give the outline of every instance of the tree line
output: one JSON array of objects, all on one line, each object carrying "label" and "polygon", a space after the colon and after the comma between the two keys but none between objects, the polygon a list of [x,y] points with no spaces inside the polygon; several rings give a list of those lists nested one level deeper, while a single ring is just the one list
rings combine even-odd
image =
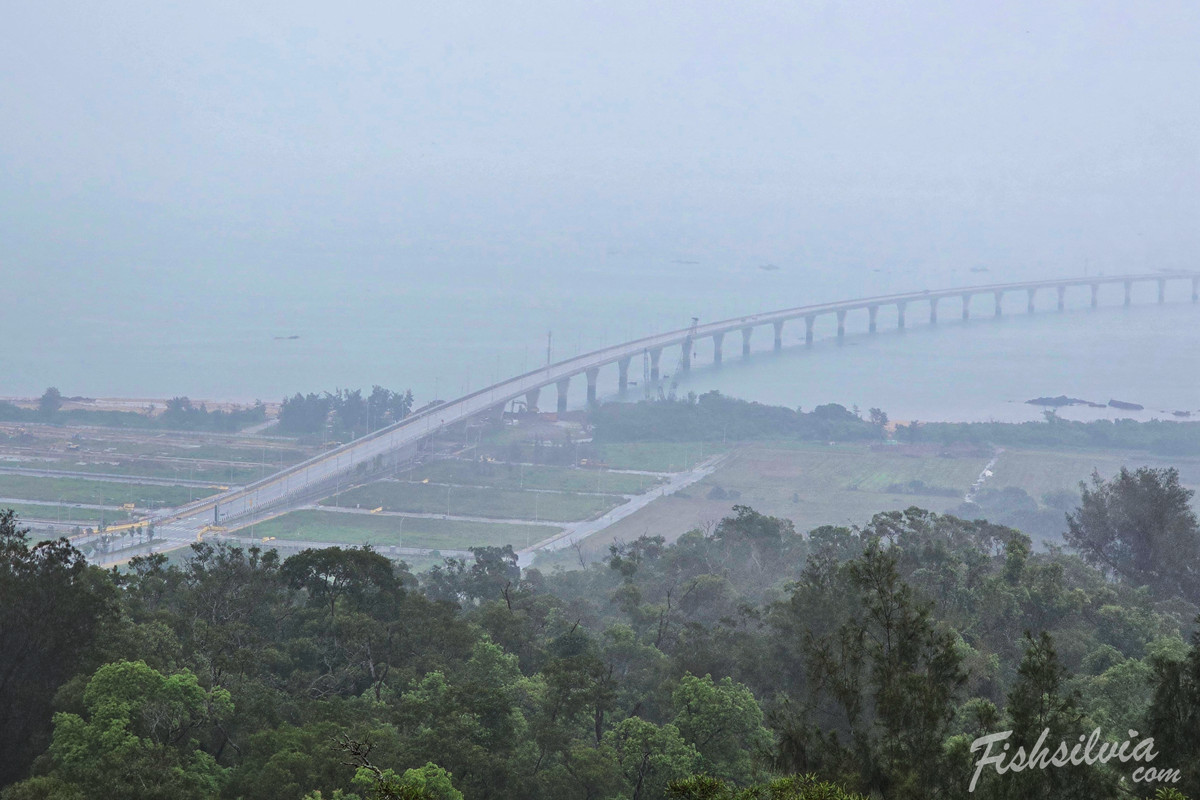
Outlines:
[{"label": "tree line", "polygon": [[1194,635],[1200,602],[1200,530],[1176,471],[1144,469],[1092,480],[1066,518],[1070,547],[1034,552],[1030,538],[1014,528],[912,508],[879,514],[863,527],[825,526],[800,534],[790,522],[739,505],[710,530],[695,530],[670,543],[651,535],[612,545],[608,560],[576,571],[520,569],[511,547],[481,547],[419,575],[369,549],[312,549],[283,560],[275,551],[198,543],[180,564],[159,555],[134,559],[124,573],[91,567],[66,540],[33,543],[10,512],[0,515],[0,779],[3,800],[100,797],[289,799],[772,800],[956,798],[968,796],[980,736],[1011,730],[1013,747],[1030,747],[1042,732],[1071,743],[1096,728],[1115,741],[1137,731],[1156,740],[1157,765],[1181,770],[1178,783],[1134,784],[1121,762],[1007,773],[983,772],[973,795],[990,800],[1200,796],[1200,639]]},{"label": "tree line", "polygon": [[7,401],[0,401],[0,420],[16,422],[41,422],[59,424],[78,424],[120,427],[219,432],[232,432],[266,421],[266,406],[260,401],[247,408],[236,408],[229,411],[221,409],[209,410],[204,403],[195,404],[187,396],[178,396],[170,399],[161,413],[107,410],[80,409],[62,410],[65,399],[56,387],[49,387],[39,399],[37,408],[26,409]]},{"label": "tree line", "polygon": [[336,438],[356,438],[401,420],[411,413],[414,400],[411,390],[396,392],[376,385],[366,397],[361,390],[337,390],[333,392],[297,394],[282,401],[279,418],[279,431],[292,434],[315,434],[327,429]]}]

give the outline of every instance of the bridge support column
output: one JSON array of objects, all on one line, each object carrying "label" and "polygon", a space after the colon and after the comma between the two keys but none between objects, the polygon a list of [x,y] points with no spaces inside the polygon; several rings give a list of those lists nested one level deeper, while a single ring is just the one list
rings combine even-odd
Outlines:
[{"label": "bridge support column", "polygon": [[780,320],[773,323],[774,333],[774,341],[773,345],[776,352],[782,349],[782,333],[784,321]]},{"label": "bridge support column", "polygon": [[1036,288],[1031,288],[1027,290],[1028,299],[1027,304],[1027,312],[1031,314],[1035,312],[1035,304]]},{"label": "bridge support column", "polygon": [[1124,306],[1131,306],[1131,299],[1132,281],[1125,281],[1124,284],[1125,293],[1124,294]]},{"label": "bridge support column", "polygon": [[526,393],[526,411],[530,413],[536,413],[538,410],[538,402],[540,394],[540,389],[532,389]]},{"label": "bridge support column", "polygon": [[597,380],[599,371],[599,367],[593,367],[585,371],[587,382],[587,402],[589,406],[594,406],[597,401]]},{"label": "bridge support column", "polygon": [[742,353],[743,357],[748,357],[751,351],[750,344],[753,328],[749,327],[741,328],[742,342]]},{"label": "bridge support column", "polygon": [[1099,284],[1093,283],[1091,286],[1091,308],[1098,308],[1098,300]]},{"label": "bridge support column", "polygon": [[929,301],[930,305],[929,314],[929,320],[930,324],[937,324],[938,317],[937,314],[938,302],[939,298],[935,297],[931,297]]},{"label": "bridge support column", "polygon": [[1165,279],[1160,279],[1157,281],[1158,287],[1158,303],[1161,304],[1165,303],[1165,286],[1166,282]]},{"label": "bridge support column", "polygon": [[693,343],[690,337],[684,340],[681,344],[681,356],[680,367],[681,371],[686,372],[690,371],[691,366],[692,348]]},{"label": "bridge support column", "polygon": [[663,348],[649,348],[650,364],[650,376],[652,381],[656,382],[660,380],[660,359]]},{"label": "bridge support column", "polygon": [[1200,302],[1200,278],[1192,278],[1192,302],[1195,303]]},{"label": "bridge support column", "polygon": [[718,365],[722,363],[722,349],[724,333],[717,333],[713,335],[713,356],[714,364]]},{"label": "bridge support column", "polygon": [[837,321],[837,336],[839,340],[843,339],[845,334],[845,322],[846,312],[844,309],[836,311]]},{"label": "bridge support column", "polygon": [[1058,311],[1065,311],[1065,295],[1066,287],[1061,285],[1057,287],[1057,305]]},{"label": "bridge support column", "polygon": [[970,319],[970,304],[972,295],[968,293],[962,294],[962,319],[965,321]]},{"label": "bridge support column", "polygon": [[876,333],[877,329],[877,318],[878,306],[873,305],[868,307],[869,317],[869,333]]},{"label": "bridge support column", "polygon": [[814,338],[814,331],[815,315],[809,315],[805,317],[806,334],[805,332],[805,341],[806,345],[812,345]]},{"label": "bridge support column", "polygon": [[556,384],[558,393],[557,396],[557,410],[559,413],[566,412],[570,377],[559,379]]},{"label": "bridge support column", "polygon": [[902,301],[897,303],[898,321],[898,329],[903,330],[905,327],[905,319],[906,303]]},{"label": "bridge support column", "polygon": [[618,388],[620,394],[625,394],[628,388],[628,372],[632,357],[627,357],[618,360],[619,380]]},{"label": "bridge support column", "polygon": [[1002,305],[1004,292],[1002,290],[994,291],[995,304],[994,315],[998,317],[1002,316]]}]

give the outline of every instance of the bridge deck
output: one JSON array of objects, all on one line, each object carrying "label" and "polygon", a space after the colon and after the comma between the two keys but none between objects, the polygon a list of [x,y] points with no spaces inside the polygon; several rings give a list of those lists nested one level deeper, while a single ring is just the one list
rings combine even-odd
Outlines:
[{"label": "bridge deck", "polygon": [[315,486],[324,485],[381,456],[413,447],[442,428],[459,423],[539,389],[642,353],[683,344],[689,338],[704,338],[746,328],[859,309],[973,295],[1119,283],[1155,282],[1184,279],[1193,281],[1193,300],[1200,277],[1200,272],[1163,272],[1143,274],[1089,277],[963,287],[896,294],[804,306],[728,319],[699,326],[693,331],[681,329],[645,337],[580,355],[506,380],[414,414],[397,423],[239,489],[185,506],[159,518],[158,523],[180,535],[192,535],[214,519],[213,509],[219,505],[223,521],[261,513],[269,507],[276,512],[292,498],[304,496]]}]

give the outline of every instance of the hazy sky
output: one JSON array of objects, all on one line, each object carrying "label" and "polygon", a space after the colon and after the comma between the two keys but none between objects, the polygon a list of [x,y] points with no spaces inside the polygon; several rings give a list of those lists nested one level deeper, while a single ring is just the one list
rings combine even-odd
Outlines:
[{"label": "hazy sky", "polygon": [[271,284],[303,285],[324,270],[339,270],[364,290],[380,278],[420,282],[427,273],[482,281],[494,266],[506,277],[540,279],[577,264],[627,258],[779,265],[844,276],[845,288],[874,267],[929,273],[984,264],[1010,275],[1195,266],[1200,188],[1200,6],[1194,3],[475,3],[65,3],[9,3],[0,35],[0,259],[6,294],[25,293],[45,320],[98,308],[137,316],[158,298],[199,310],[224,303],[233,280],[269,301]]}]

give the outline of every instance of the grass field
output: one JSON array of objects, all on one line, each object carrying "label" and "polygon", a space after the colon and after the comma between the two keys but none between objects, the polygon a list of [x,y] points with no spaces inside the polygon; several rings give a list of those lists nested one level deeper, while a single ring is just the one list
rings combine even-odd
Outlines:
[{"label": "grass field", "polygon": [[46,478],[6,474],[0,474],[0,497],[6,497],[31,500],[57,501],[63,503],[86,503],[100,505],[120,505],[133,502],[138,508],[153,508],[177,506],[188,502],[190,498],[202,498],[217,493],[216,489],[127,484],[109,481],[98,481],[82,479]]},{"label": "grass field", "polygon": [[1048,492],[1063,490],[1077,491],[1079,481],[1090,481],[1090,473],[1096,469],[1103,478],[1111,478],[1123,466],[1133,469],[1142,466],[1178,468],[1182,483],[1192,489],[1200,489],[1200,459],[1184,457],[1163,457],[1114,452],[1092,451],[1059,452],[1006,449],[998,458],[993,477],[987,485],[996,487],[1015,486],[1024,489],[1036,498]]},{"label": "grass field", "polygon": [[610,443],[593,445],[600,460],[612,469],[628,469],[667,472],[682,472],[715,453],[727,451],[730,447],[714,443],[647,442],[643,443]]},{"label": "grass field", "polygon": [[[223,465],[175,463],[139,458],[114,462],[109,461],[85,462],[62,460],[54,462],[33,462],[26,465],[31,469],[39,469],[153,478],[172,480],[193,480],[225,485],[248,483],[261,477],[265,470],[260,466],[235,466],[231,468]],[[274,471],[278,468],[273,465],[267,469]]]},{"label": "grass field", "polygon": [[[916,506],[939,512],[955,507],[991,459],[984,453],[950,457],[932,452],[917,455],[901,449],[892,451],[861,445],[824,446],[789,442],[780,447],[773,443],[741,446],[714,474],[680,494],[661,499],[587,540],[583,548],[593,558],[602,557],[613,540],[629,541],[641,535],[665,535],[669,540],[693,528],[711,528],[737,504],[746,504],[763,513],[791,519],[801,532],[824,524],[863,525],[877,512]],[[1124,466],[1177,467],[1184,485],[1200,491],[1200,459],[1155,457],[1121,452],[1083,451],[1057,452],[1007,449],[999,454],[985,488],[1021,487],[1037,500],[1049,492],[1065,489],[1073,491],[1096,470],[1107,479]],[[914,481],[960,492],[958,497],[889,492],[889,487]],[[568,565],[577,558],[573,552],[546,557],[542,563]],[[740,493],[722,500],[708,499],[708,495],[717,485],[724,491]]]},{"label": "grass field", "polygon": [[[940,511],[959,502],[959,497],[889,493],[886,487],[918,480],[926,485],[959,490],[964,494],[986,465],[987,456],[952,458],[872,451],[865,445],[831,447],[813,444],[777,448],[765,445],[741,445],[715,473],[680,493],[660,499],[588,540],[584,547],[596,558],[615,540],[629,541],[641,535],[663,535],[670,540],[693,528],[711,528],[737,504],[749,505],[760,512],[793,520],[797,530],[805,531],[824,524],[848,525],[866,523],[874,513],[916,505]],[[707,498],[716,486],[729,496],[721,500]]]},{"label": "grass field", "polygon": [[0,503],[0,508],[15,510],[19,519],[36,519],[52,521],[65,527],[76,525],[90,526],[103,520],[108,523],[128,522],[132,517],[128,512],[121,510],[104,510],[84,508],[77,508],[67,505],[45,505]]},{"label": "grass field", "polygon": [[327,500],[322,504],[367,509],[379,507],[391,511],[444,514],[493,518],[566,522],[591,518],[626,502],[621,497],[550,492],[518,491],[478,487],[451,487],[428,484],[391,481],[381,481],[343,493]]},{"label": "grass field", "polygon": [[600,470],[538,465],[527,465],[478,461],[440,460],[430,462],[413,471],[411,479],[418,482],[425,479],[435,482],[482,486],[511,490],[532,489],[548,489],[562,491],[638,494],[662,482],[660,477],[608,472]]},{"label": "grass field", "polygon": [[238,534],[292,540],[354,544],[370,544],[381,547],[397,545],[438,549],[465,549],[472,546],[499,546],[510,544],[518,548],[553,535],[558,529],[547,526],[507,524],[345,513],[329,511],[307,510],[294,512],[256,525]]}]

